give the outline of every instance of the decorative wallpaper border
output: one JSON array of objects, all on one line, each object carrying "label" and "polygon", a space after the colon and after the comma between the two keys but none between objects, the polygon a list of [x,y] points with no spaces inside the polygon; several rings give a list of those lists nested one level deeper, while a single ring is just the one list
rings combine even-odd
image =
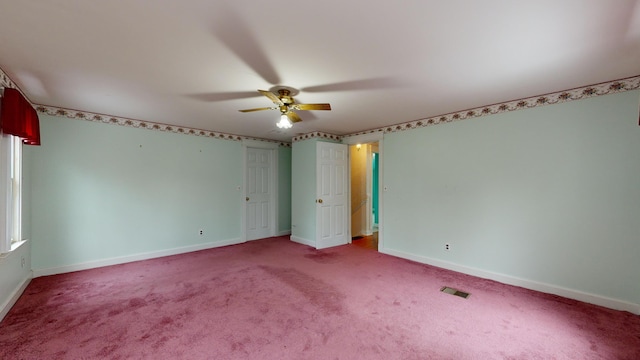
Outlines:
[{"label": "decorative wallpaper border", "polygon": [[416,120],[350,134],[342,137],[347,137],[380,132],[386,133],[390,133],[463,120],[471,119],[489,115],[532,108],[561,103],[610,94],[623,92],[638,89],[640,88],[640,75],[628,78],[587,86],[541,95],[485,106],[450,113]]},{"label": "decorative wallpaper border", "polygon": [[5,88],[12,88],[17,90],[33,105],[29,100],[25,93],[9,78],[9,77],[0,67],[0,87]]},{"label": "decorative wallpaper border", "polygon": [[15,84],[11,81],[9,77],[6,75],[2,69],[0,69],[0,86],[2,86],[4,88],[16,88]]},{"label": "decorative wallpaper border", "polygon": [[[489,115],[532,108],[578,100],[592,97],[640,89],[640,75],[637,76],[551,93],[464,110],[373,129],[345,135],[338,135],[321,132],[313,132],[293,137],[290,142],[294,142],[317,138],[339,141],[346,137],[382,132],[383,133],[390,133],[480,117]],[[204,130],[165,124],[148,121],[143,121],[82,111],[71,110],[57,107],[33,104],[37,111],[54,116],[63,116],[74,119],[80,119],[129,127],[171,132],[189,135],[202,136],[226,140],[239,141],[246,139],[276,143],[284,147],[291,147],[291,143],[266,139],[249,137]],[[0,86],[15,88],[21,91],[5,73],[0,67]]]},{"label": "decorative wallpaper border", "polygon": [[49,106],[41,105],[35,105],[37,111],[46,114],[54,116],[62,116],[73,119],[77,119],[123,126],[127,127],[138,128],[182,134],[198,136],[208,137],[226,140],[239,141],[246,139],[263,141],[273,143],[277,143],[281,146],[290,147],[290,143],[273,140],[250,137],[236,135],[218,132],[160,123],[112,116],[83,111],[72,110]]},{"label": "decorative wallpaper border", "polygon": [[328,139],[337,141],[341,141],[342,140],[342,136],[321,132],[313,132],[305,134],[296,136],[292,138],[292,142],[295,142],[304,140],[317,138],[324,139]]}]

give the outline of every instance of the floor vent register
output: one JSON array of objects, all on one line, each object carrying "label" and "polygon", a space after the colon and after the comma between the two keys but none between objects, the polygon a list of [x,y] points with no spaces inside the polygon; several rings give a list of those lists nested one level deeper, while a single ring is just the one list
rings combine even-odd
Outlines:
[{"label": "floor vent register", "polygon": [[445,293],[457,296],[467,299],[470,295],[470,293],[465,292],[449,287],[444,286],[444,287],[441,288],[440,291]]}]

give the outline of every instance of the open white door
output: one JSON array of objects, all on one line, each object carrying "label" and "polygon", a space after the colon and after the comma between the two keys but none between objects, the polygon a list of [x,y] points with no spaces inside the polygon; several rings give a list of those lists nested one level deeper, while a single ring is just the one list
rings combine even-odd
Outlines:
[{"label": "open white door", "polygon": [[348,145],[341,144],[318,142],[316,154],[317,158],[317,188],[316,209],[317,223],[316,248],[320,249],[349,243],[347,227],[348,223]]}]

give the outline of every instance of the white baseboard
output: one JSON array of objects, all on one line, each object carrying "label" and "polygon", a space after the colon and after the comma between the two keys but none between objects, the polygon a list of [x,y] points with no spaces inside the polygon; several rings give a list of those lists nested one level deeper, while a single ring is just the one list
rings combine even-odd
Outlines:
[{"label": "white baseboard", "polygon": [[537,291],[556,295],[617,310],[627,311],[640,316],[640,304],[636,304],[595,294],[588,293],[572,289],[502,274],[465,266],[453,263],[431,258],[386,248],[380,248],[379,252],[398,257],[442,268],[478,277],[497,281],[505,284],[517,286]]},{"label": "white baseboard", "polygon": [[30,282],[33,276],[30,276],[25,279],[19,287],[14,290],[10,297],[6,300],[4,304],[0,305],[0,323],[15,304],[26,288]]},{"label": "white baseboard", "polygon": [[315,241],[310,240],[302,238],[295,236],[291,235],[293,236],[290,236],[291,241],[305,245],[315,248],[316,246]]},{"label": "white baseboard", "polygon": [[341,241],[335,242],[326,242],[322,243],[315,241],[302,238],[293,235],[290,237],[291,241],[312,247],[319,250],[336,246],[344,245],[345,244]]},{"label": "white baseboard", "polygon": [[[332,247],[337,246],[345,245],[344,240],[345,239],[337,239],[339,240],[327,241],[317,241],[316,249],[321,250],[319,249],[324,249]],[[348,238],[348,244],[351,240],[351,238]]]},{"label": "white baseboard", "polygon": [[276,236],[284,236],[291,235],[291,230],[286,230],[278,232]]},{"label": "white baseboard", "polygon": [[209,249],[219,247],[238,244],[244,242],[241,238],[232,239],[182,247],[170,249],[111,258],[75,264],[58,267],[33,270],[33,276],[38,277],[91,269],[96,268],[150,259],[174,255]]}]

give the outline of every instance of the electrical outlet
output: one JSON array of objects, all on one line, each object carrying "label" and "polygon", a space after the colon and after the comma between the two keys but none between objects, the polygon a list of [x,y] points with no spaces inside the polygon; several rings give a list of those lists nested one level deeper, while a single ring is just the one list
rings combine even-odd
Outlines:
[{"label": "electrical outlet", "polygon": [[199,235],[203,235],[203,231],[201,228],[199,231]]},{"label": "electrical outlet", "polygon": [[26,263],[26,262],[24,257],[21,257],[21,267],[24,268],[24,267]]},{"label": "electrical outlet", "polygon": [[445,251],[450,251],[451,247],[449,243],[445,243],[444,247]]}]

